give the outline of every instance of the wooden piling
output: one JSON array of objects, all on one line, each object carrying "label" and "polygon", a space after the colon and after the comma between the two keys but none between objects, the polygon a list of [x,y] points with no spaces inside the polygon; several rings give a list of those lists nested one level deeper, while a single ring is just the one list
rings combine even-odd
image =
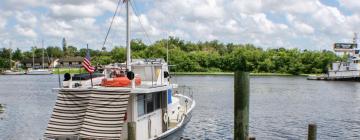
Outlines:
[{"label": "wooden piling", "polygon": [[128,129],[128,140],[136,140],[136,123],[134,122],[129,122],[127,123]]},{"label": "wooden piling", "polygon": [[240,71],[236,71],[235,73],[234,80],[234,129],[234,140],[245,140],[248,138],[249,108],[249,72]]},{"label": "wooden piling", "polygon": [[316,140],[316,134],[317,136],[316,132],[317,134],[316,130],[317,132],[317,128],[316,124],[309,124],[308,127],[308,140]]},{"label": "wooden piling", "polygon": [[249,137],[248,140],[256,140],[256,138],[254,137]]}]

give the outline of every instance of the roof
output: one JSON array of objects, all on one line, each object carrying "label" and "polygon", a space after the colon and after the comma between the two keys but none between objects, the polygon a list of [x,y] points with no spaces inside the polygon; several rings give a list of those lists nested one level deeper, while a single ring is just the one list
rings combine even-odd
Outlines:
[{"label": "roof", "polygon": [[63,57],[65,58],[61,58],[60,57],[59,62],[82,62],[84,58],[82,57]]},{"label": "roof", "polygon": [[[33,63],[33,58],[27,58],[29,59],[25,59],[21,60],[21,63]],[[42,58],[34,58],[34,62],[37,63],[42,63]],[[44,58],[44,63],[46,63],[52,60],[50,59]]]}]

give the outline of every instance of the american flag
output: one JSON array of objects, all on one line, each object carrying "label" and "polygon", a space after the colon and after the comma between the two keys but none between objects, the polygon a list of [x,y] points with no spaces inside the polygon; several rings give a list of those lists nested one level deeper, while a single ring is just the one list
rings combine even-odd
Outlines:
[{"label": "american flag", "polygon": [[95,69],[95,67],[91,66],[91,62],[89,61],[91,61],[89,49],[87,49],[86,56],[83,61],[82,66],[90,73],[94,73]]}]

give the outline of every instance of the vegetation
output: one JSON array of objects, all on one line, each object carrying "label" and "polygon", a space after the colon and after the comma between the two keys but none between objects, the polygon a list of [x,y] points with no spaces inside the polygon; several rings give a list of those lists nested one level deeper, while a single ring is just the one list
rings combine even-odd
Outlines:
[{"label": "vegetation", "polygon": [[3,106],[4,105],[0,104],[0,113],[3,113],[4,111]]},{"label": "vegetation", "polygon": [[[157,41],[149,45],[145,44],[140,40],[131,40],[132,52],[132,58],[164,58],[166,61],[167,46],[169,50],[169,64],[174,65],[171,69],[178,72],[231,72],[235,70],[246,70],[255,73],[285,73],[294,75],[316,73],[325,73],[332,62],[342,59],[330,51],[325,50],[321,51],[315,51],[295,49],[275,48],[263,49],[250,44],[235,44],[231,43],[225,44],[218,41],[211,41],[194,43],[185,41],[178,38],[169,37],[171,38]],[[117,46],[108,51],[105,47],[100,50],[90,50],[93,64],[103,65],[115,62],[125,62],[126,52],[124,47]],[[86,53],[86,48],[79,49],[74,46],[69,46],[64,43],[62,47],[54,46],[48,46],[45,51],[47,56],[57,58],[69,56],[79,56],[84,57]],[[31,58],[34,52],[35,57],[41,57],[42,53],[42,48],[33,47],[30,51],[23,52],[18,49],[12,52],[13,60],[18,61],[27,58]],[[9,58],[10,50],[4,48],[0,50],[0,68],[9,68]]]}]

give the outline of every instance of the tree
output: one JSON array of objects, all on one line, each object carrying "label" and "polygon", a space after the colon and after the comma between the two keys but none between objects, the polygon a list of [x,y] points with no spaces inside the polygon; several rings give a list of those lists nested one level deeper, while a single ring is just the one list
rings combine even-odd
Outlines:
[{"label": "tree", "polygon": [[66,39],[64,37],[62,41],[62,46],[64,54],[67,55],[67,46]]},{"label": "tree", "polygon": [[23,59],[23,55],[20,49],[18,48],[13,52],[12,56],[12,60],[14,60],[19,61]]},{"label": "tree", "polygon": [[114,62],[125,62],[126,58],[125,59],[126,55],[126,50],[125,48],[115,47],[114,47],[110,53],[111,53],[111,57]]},{"label": "tree", "polygon": [[67,49],[66,56],[71,56],[72,57],[76,56],[77,52],[77,48],[73,46],[68,46]]},{"label": "tree", "polygon": [[49,57],[60,58],[64,56],[64,54],[60,47],[54,46],[50,46],[46,48],[46,51]]}]

